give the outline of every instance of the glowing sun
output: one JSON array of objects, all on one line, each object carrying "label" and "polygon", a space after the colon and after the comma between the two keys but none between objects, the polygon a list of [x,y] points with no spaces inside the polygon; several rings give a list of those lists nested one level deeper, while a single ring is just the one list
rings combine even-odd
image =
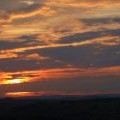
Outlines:
[{"label": "glowing sun", "polygon": [[28,81],[28,79],[26,78],[15,78],[17,79],[12,79],[4,81],[3,85],[4,84],[18,84],[23,83]]}]

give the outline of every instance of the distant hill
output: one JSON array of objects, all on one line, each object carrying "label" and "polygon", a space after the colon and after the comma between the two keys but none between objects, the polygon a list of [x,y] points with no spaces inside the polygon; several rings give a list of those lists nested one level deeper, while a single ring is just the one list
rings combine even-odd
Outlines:
[{"label": "distant hill", "polygon": [[120,95],[97,95],[95,96],[44,96],[38,97],[10,98],[5,98],[0,100],[0,120],[8,119],[11,120],[26,120],[30,119],[35,120],[78,120],[120,120]]}]

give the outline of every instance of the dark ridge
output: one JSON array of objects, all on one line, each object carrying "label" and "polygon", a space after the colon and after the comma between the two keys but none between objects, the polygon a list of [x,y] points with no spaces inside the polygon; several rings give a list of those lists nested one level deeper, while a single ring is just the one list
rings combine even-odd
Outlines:
[{"label": "dark ridge", "polygon": [[21,98],[22,99],[16,98],[5,98],[0,100],[0,120],[6,120],[10,119],[15,120],[26,120],[30,119],[35,120],[78,120],[120,120],[120,96],[118,95],[112,95],[111,97],[108,95],[103,96],[87,96],[86,97],[72,96],[66,97],[68,96],[51,96],[51,99],[50,96],[39,97]]}]

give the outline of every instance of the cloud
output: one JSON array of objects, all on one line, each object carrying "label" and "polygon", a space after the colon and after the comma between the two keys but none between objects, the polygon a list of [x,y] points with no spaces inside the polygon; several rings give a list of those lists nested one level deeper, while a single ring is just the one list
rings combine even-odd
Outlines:
[{"label": "cloud", "polygon": [[21,56],[25,58],[23,59],[26,59],[31,60],[29,59],[38,60],[43,60],[50,59],[48,57],[44,57],[39,55],[40,54],[34,53],[35,54],[30,54],[25,56]]},{"label": "cloud", "polygon": [[[99,89],[118,88],[119,79],[120,53],[120,16],[118,11],[120,10],[120,4],[119,0],[114,1],[112,0],[88,0],[34,0],[30,3],[19,0],[5,0],[0,2],[0,67],[0,72],[1,74],[0,81],[8,81],[12,79],[23,79],[27,77],[28,81],[24,81],[21,85],[29,86],[33,86],[40,85],[42,91],[44,88],[52,90],[60,90],[79,89],[83,85],[86,89],[94,87],[96,90],[98,86],[97,81],[100,85]],[[19,91],[24,91],[25,89],[17,88],[15,89]],[[6,91],[5,89],[1,89],[0,91]],[[6,85],[2,85],[2,82],[0,86],[8,86]],[[34,86],[31,91],[36,88]],[[40,87],[36,89],[39,91]],[[112,87],[112,82],[114,84]]]},{"label": "cloud", "polygon": [[[103,94],[107,92],[111,94],[114,93],[118,93],[119,91],[120,86],[119,81],[119,77],[116,77],[112,76],[108,77],[104,76],[106,77],[101,77],[81,78],[62,79],[54,80],[48,79],[50,80],[44,81],[39,81],[31,83],[18,84],[10,85],[2,85],[0,88],[0,94],[9,93],[7,92],[11,93],[20,92],[35,92],[36,94],[40,92],[45,91],[43,94],[46,93],[45,95],[49,95],[49,93],[54,94],[60,95],[61,94],[57,94],[61,92],[62,95],[62,93],[67,94],[75,94],[76,92],[76,96],[78,94],[86,95],[91,93],[92,94],[96,93],[97,94],[103,93],[101,94]],[[31,88],[32,86],[32,90]],[[52,92],[53,91],[55,92]]]},{"label": "cloud", "polygon": [[[89,42],[93,43],[97,42],[100,43],[100,38],[101,39],[104,39],[102,40],[101,41],[102,42],[103,41],[107,41],[108,39],[108,41],[112,39],[113,38],[118,38],[119,39],[120,35],[119,37],[120,33],[120,29],[114,29],[116,30],[110,29],[107,30],[93,31],[81,33],[78,33],[71,36],[67,36],[62,38],[58,41],[56,42],[63,43],[67,43],[82,42],[83,41],[84,42],[88,40]],[[106,40],[104,40],[105,36],[106,38]],[[119,40],[118,42],[119,45]],[[115,40],[114,41],[115,43]]]},{"label": "cloud", "polygon": [[33,1],[26,1],[28,0],[24,1],[26,0],[20,2],[24,3],[28,5],[32,5],[36,3]]},{"label": "cloud", "polygon": [[[46,69],[36,70],[16,72],[10,73],[11,72],[5,73],[3,71],[2,76],[1,78],[0,76],[0,82],[1,82],[0,84],[6,84],[7,82],[6,81],[11,81],[15,79],[16,77],[16,79],[20,78],[18,79],[24,79],[22,80],[26,79],[26,80],[22,82],[28,82],[41,81],[45,81],[49,79],[51,79],[53,81],[56,79],[66,79],[85,77],[98,77],[107,76],[111,75],[109,76],[114,76],[119,77],[120,67],[118,66],[112,66],[114,67],[98,68],[72,68],[68,67],[64,68],[60,68]],[[10,82],[8,82],[9,85],[9,83],[11,84]]]},{"label": "cloud", "polygon": [[4,94],[5,96],[10,97],[19,97],[34,96],[45,96],[58,95],[73,96],[71,95],[76,96],[77,95],[78,96],[93,95],[99,95],[103,94],[101,95],[108,94],[119,94],[120,92],[119,88],[118,90],[98,90],[94,91],[92,90],[88,90],[74,91],[46,91],[48,90],[44,91],[40,91],[34,92],[35,91],[31,92],[33,91],[23,92],[8,92]]},{"label": "cloud", "polygon": [[[86,26],[81,22],[78,20],[85,19],[107,19],[107,17],[109,21],[115,17],[119,18],[119,15],[115,15],[119,12],[116,11],[119,11],[119,1],[115,2],[111,0],[112,1],[104,0],[101,2],[102,1],[97,1],[97,2],[93,0],[87,1],[69,0],[61,1],[52,0],[54,1],[49,0],[45,1],[33,1],[36,3],[32,5],[24,7],[24,4],[23,7],[20,9],[16,9],[12,11],[8,11],[2,10],[1,14],[1,22],[4,21],[2,22],[6,25],[8,20],[10,27],[5,30],[2,31],[7,31],[8,36],[10,37],[12,33],[13,33],[16,31],[20,32],[19,34],[28,34],[32,33],[33,34],[34,32],[43,34],[45,35],[39,35],[41,36],[40,38],[46,39],[48,38],[44,36],[49,36],[49,39],[57,39],[57,36],[61,36],[63,37],[61,33],[58,31],[64,32],[65,35],[71,34],[76,32],[77,33],[81,32]],[[108,27],[115,27],[115,25],[109,23],[107,26]],[[104,27],[107,25],[103,24],[105,25],[99,25],[99,27]],[[64,4],[66,6],[68,6],[68,8],[64,8]],[[25,27],[21,28],[22,25],[25,24]],[[77,8],[77,5],[81,5],[80,6],[80,8]],[[19,3],[21,5],[20,1],[17,1],[17,3]],[[99,10],[99,5],[102,11]],[[72,5],[76,5],[75,7],[72,7]],[[86,12],[86,10],[90,11],[92,12]],[[31,21],[33,25],[31,28]],[[39,26],[40,26],[38,31],[38,29],[37,26]],[[37,25],[36,27],[35,25],[37,21]],[[6,34],[3,34],[3,36],[6,36]],[[13,36],[16,36],[16,34],[13,34]],[[119,24],[116,24],[116,28],[117,26]],[[13,28],[15,30],[12,32]],[[23,33],[22,33],[19,31],[23,31]],[[106,14],[110,14],[111,15],[106,15]],[[101,7],[105,7],[105,11],[104,8]],[[94,29],[95,25],[92,29]],[[10,29],[9,30],[9,31],[6,30]],[[59,1],[59,5],[58,3]],[[109,8],[110,6],[110,10]],[[12,21],[12,25],[11,23]],[[10,34],[9,32],[10,30]]]}]

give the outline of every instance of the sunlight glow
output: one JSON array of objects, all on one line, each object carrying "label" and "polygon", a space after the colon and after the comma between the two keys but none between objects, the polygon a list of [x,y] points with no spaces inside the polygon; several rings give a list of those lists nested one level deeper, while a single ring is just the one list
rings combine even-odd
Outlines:
[{"label": "sunlight glow", "polygon": [[31,93],[29,92],[10,92],[5,94],[7,95],[5,96],[12,97],[18,97],[27,96],[31,96]]},{"label": "sunlight glow", "polygon": [[6,80],[2,83],[4,84],[18,84],[23,83],[28,81],[28,78],[15,78],[17,79]]}]

